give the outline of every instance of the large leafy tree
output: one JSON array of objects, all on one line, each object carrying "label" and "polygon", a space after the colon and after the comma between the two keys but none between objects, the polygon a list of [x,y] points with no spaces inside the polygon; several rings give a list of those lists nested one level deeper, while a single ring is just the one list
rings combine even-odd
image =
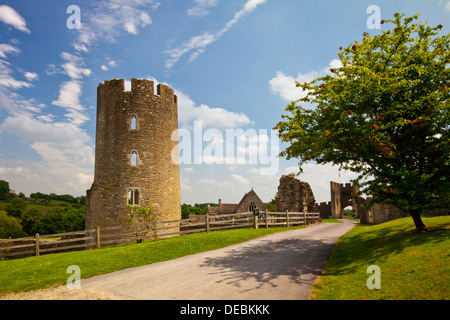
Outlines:
[{"label": "large leafy tree", "polygon": [[450,59],[450,35],[439,35],[442,25],[434,27],[418,22],[418,15],[407,17],[397,13],[393,19],[381,22],[393,26],[374,37],[365,32],[362,39],[340,49],[338,53],[342,66],[335,69],[330,69],[330,73],[309,83],[296,83],[307,93],[305,97],[291,103],[285,110],[289,113],[276,125],[282,140],[291,145],[280,154],[288,158],[299,158],[300,171],[303,164],[309,161],[315,161],[320,164],[330,163],[359,174],[356,180],[364,193],[373,197],[371,203],[383,203],[392,205],[412,215],[417,231],[427,231],[420,216],[424,209],[448,208],[450,187],[449,138],[450,115],[449,111]]}]

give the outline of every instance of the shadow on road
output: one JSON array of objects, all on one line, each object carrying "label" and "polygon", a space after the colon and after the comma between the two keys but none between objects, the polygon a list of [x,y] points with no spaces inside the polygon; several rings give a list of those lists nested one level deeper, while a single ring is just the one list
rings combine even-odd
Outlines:
[{"label": "shadow on road", "polygon": [[206,258],[201,267],[212,267],[217,269],[213,274],[221,277],[216,283],[223,283],[240,287],[241,281],[255,280],[257,284],[252,290],[261,288],[263,285],[278,286],[275,280],[283,276],[288,279],[288,282],[297,284],[306,283],[311,285],[316,276],[320,275],[322,269],[325,262],[333,249],[334,245],[322,241],[316,240],[284,239],[286,240],[274,241],[269,240],[250,247],[250,245],[231,250],[228,255],[217,258]]}]

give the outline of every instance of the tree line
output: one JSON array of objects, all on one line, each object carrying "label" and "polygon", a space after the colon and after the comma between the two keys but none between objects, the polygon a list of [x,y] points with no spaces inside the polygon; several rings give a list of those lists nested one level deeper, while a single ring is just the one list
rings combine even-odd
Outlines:
[{"label": "tree line", "polygon": [[[11,238],[18,238],[32,236],[37,233],[42,234],[50,234],[84,230],[85,226],[85,196],[76,197],[69,195],[44,194],[39,192],[32,193],[28,199],[21,193],[17,195],[9,189],[9,183],[0,179],[0,200],[4,200],[8,201],[4,210],[0,210],[0,239]],[[48,211],[42,211],[33,204],[37,202],[48,207]],[[49,204],[52,199],[61,202],[55,207]]]}]

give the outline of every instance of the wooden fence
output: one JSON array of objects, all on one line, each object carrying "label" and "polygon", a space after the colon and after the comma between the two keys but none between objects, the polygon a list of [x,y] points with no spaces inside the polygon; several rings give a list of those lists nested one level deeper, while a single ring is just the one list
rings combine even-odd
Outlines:
[{"label": "wooden fence", "polygon": [[241,213],[214,215],[199,215],[185,219],[169,221],[156,221],[149,224],[137,224],[129,226],[122,226],[102,228],[56,234],[44,235],[37,234],[33,237],[14,239],[0,239],[0,260],[33,256],[39,256],[45,254],[92,249],[127,243],[151,240],[155,241],[159,239],[179,235],[237,228],[253,228],[257,229],[263,227],[308,225],[320,221],[319,213],[287,212],[269,212],[256,215],[248,211],[247,213]]}]

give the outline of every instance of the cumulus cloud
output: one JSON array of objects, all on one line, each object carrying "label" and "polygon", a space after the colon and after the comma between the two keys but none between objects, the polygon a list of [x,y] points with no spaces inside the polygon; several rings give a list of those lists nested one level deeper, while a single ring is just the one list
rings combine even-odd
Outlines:
[{"label": "cumulus cloud", "polygon": [[310,82],[316,78],[324,75],[328,73],[330,68],[338,68],[342,66],[341,61],[337,59],[333,59],[326,68],[318,71],[311,71],[307,73],[299,73],[295,78],[280,71],[277,72],[275,77],[269,81],[269,85],[272,92],[279,95],[283,99],[289,101],[295,101],[304,97],[309,93],[296,86],[296,82],[302,83],[306,82]]},{"label": "cumulus cloud", "polygon": [[27,80],[30,81],[34,81],[39,79],[39,77],[37,73],[28,72],[27,71],[24,75]]},{"label": "cumulus cloud", "polygon": [[174,90],[178,98],[179,120],[185,126],[191,125],[195,121],[202,121],[203,127],[226,128],[236,128],[242,126],[247,125],[252,123],[248,117],[243,113],[235,113],[222,108],[211,107],[205,104],[197,105],[189,96],[178,90]]},{"label": "cumulus cloud", "polygon": [[27,192],[55,192],[55,190],[62,190],[76,194],[84,194],[92,180],[91,169],[94,162],[94,152],[90,144],[92,139],[84,132],[69,122],[51,122],[43,121],[26,114],[18,114],[7,117],[0,125],[0,132],[13,134],[25,141],[29,141],[33,150],[40,156],[42,160],[31,163],[26,162],[25,169],[18,174],[17,170],[18,166],[13,164],[3,165],[1,169],[5,172],[6,178],[18,185],[25,186],[20,191]]},{"label": "cumulus cloud", "polygon": [[18,30],[29,34],[31,32],[26,26],[26,20],[18,13],[12,8],[6,5],[0,5],[0,21],[1,21],[6,24],[11,26]]}]

